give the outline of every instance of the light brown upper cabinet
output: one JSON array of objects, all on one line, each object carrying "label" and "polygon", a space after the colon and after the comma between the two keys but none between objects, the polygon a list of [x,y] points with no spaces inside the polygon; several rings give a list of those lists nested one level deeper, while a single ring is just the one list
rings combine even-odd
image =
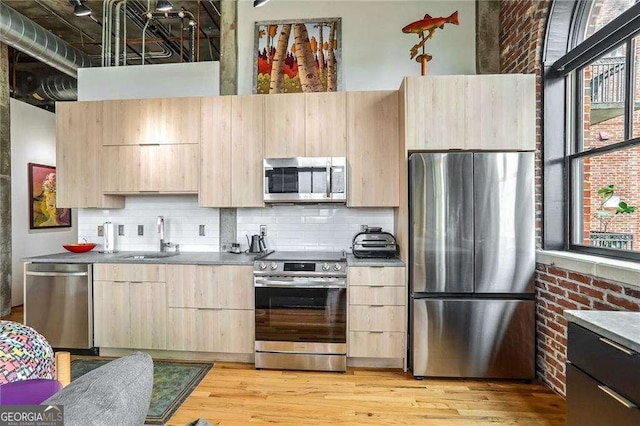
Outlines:
[{"label": "light brown upper cabinet", "polygon": [[266,96],[248,95],[244,96],[231,96],[232,107],[231,116],[231,207],[263,207],[263,165],[264,149],[263,145],[264,127],[264,100]]},{"label": "light brown upper cabinet", "polygon": [[277,94],[265,96],[265,131],[264,142],[266,158],[311,157],[346,157],[346,96],[344,92],[338,93],[331,93],[313,93]]},{"label": "light brown upper cabinet", "polygon": [[231,207],[231,111],[232,105],[231,96],[201,98],[201,151],[199,205],[207,207]]},{"label": "light brown upper cabinet", "polygon": [[518,74],[498,75],[443,76],[425,77],[406,77],[400,89],[403,93],[404,101],[404,116],[402,124],[404,132],[407,150],[448,150],[452,149],[475,150],[505,150],[522,151],[535,150],[535,76]]},{"label": "light brown upper cabinet", "polygon": [[305,126],[306,156],[313,157],[345,157],[347,153],[347,129],[346,96],[345,92],[329,92],[325,93],[305,93]]},{"label": "light brown upper cabinet", "polygon": [[199,181],[199,145],[193,144],[186,144],[182,145],[152,145],[130,146],[106,146],[102,148],[104,161],[108,166],[103,169],[103,192],[108,193],[139,193],[146,192],[169,193],[197,193]]},{"label": "light brown upper cabinet", "polygon": [[103,145],[133,145],[156,144],[198,144],[200,137],[200,98],[159,98],[153,99],[116,100],[103,102],[104,130]]},{"label": "light brown upper cabinet", "polygon": [[305,149],[305,93],[297,93],[295,94],[274,94],[264,96],[264,141],[265,157],[272,158],[302,157],[307,156]]},{"label": "light brown upper cabinet", "polygon": [[397,207],[399,203],[399,171],[398,91],[371,91],[369,92],[347,92],[348,154],[348,207]]},{"label": "light brown upper cabinet", "polygon": [[124,208],[124,198],[117,196],[104,196],[102,192],[101,169],[104,164],[101,154],[102,142],[102,102],[57,102],[56,107],[56,157],[57,203],[58,207],[93,208]]}]

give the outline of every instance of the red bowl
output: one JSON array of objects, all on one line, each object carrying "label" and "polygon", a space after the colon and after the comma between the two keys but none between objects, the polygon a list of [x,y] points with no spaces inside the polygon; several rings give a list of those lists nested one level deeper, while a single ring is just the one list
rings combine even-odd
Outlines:
[{"label": "red bowl", "polygon": [[97,244],[93,243],[77,243],[73,244],[67,244],[62,246],[67,250],[71,252],[78,253],[82,253],[87,252],[91,250],[96,247]]}]

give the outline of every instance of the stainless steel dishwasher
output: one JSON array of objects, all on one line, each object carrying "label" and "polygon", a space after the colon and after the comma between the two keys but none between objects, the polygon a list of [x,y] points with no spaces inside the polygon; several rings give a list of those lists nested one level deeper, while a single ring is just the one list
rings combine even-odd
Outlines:
[{"label": "stainless steel dishwasher", "polygon": [[93,345],[93,293],[92,264],[25,263],[24,312],[24,323],[33,328],[45,337],[52,347],[68,349],[91,349]]}]

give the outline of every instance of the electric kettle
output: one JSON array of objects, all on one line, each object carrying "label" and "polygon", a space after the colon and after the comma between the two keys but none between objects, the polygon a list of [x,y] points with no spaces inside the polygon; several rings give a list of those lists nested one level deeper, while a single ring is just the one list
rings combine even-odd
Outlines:
[{"label": "electric kettle", "polygon": [[247,242],[249,247],[248,252],[251,253],[261,253],[266,251],[266,245],[263,236],[256,234],[251,236],[251,240],[249,240],[249,236],[246,234]]}]

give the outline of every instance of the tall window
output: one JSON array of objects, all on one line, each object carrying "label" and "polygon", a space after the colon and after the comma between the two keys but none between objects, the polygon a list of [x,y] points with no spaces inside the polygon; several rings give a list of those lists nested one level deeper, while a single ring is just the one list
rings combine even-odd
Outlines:
[{"label": "tall window", "polygon": [[[607,52],[578,69],[572,74],[573,98],[572,125],[570,131],[571,145],[567,159],[570,202],[570,228],[569,245],[571,249],[611,256],[640,259],[640,37],[635,33],[611,46]],[[585,20],[582,33],[588,43],[589,37],[637,2],[633,0],[594,0]]]}]

